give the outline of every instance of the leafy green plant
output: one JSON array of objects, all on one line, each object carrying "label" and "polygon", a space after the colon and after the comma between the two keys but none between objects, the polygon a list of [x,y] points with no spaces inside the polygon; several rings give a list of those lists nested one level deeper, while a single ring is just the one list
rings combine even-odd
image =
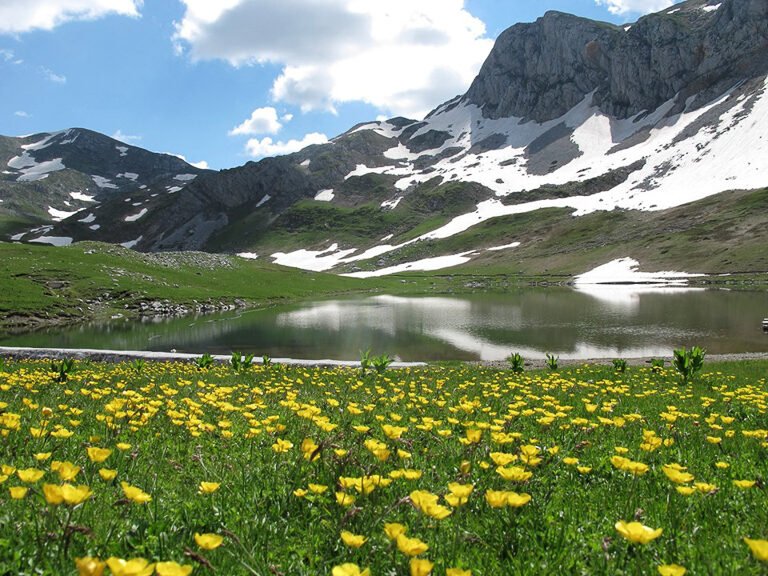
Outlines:
[{"label": "leafy green plant", "polygon": [[655,359],[655,358],[647,361],[651,366],[651,371],[655,373],[659,373],[664,369],[665,365],[665,359]]},{"label": "leafy green plant", "polygon": [[372,366],[372,362],[371,351],[372,350],[368,349],[364,351],[360,351],[360,369],[362,374],[365,375]]},{"label": "leafy green plant", "polygon": [[374,357],[370,359],[370,363],[376,372],[376,373],[380,375],[384,373],[393,360],[386,354],[382,354],[382,355]]},{"label": "leafy green plant", "polygon": [[546,366],[552,371],[556,371],[558,368],[559,357],[549,353],[546,353]]},{"label": "leafy green plant", "polygon": [[622,374],[626,372],[627,368],[627,361],[624,359],[613,359],[612,363],[615,371]]},{"label": "leafy green plant", "polygon": [[230,366],[234,372],[240,372],[247,369],[251,367],[254,358],[254,354],[244,355],[239,352],[232,352],[230,360]]},{"label": "leafy green plant", "polygon": [[213,364],[214,360],[212,356],[207,352],[200,357],[195,360],[195,363],[198,369],[199,370],[203,370],[209,368]]},{"label": "leafy green plant", "polygon": [[683,382],[687,383],[695,377],[696,373],[700,371],[703,367],[706,351],[698,346],[694,346],[689,350],[684,347],[673,350],[673,365],[682,378]]},{"label": "leafy green plant", "polygon": [[270,356],[266,354],[265,353],[262,357],[262,363],[264,367],[269,368],[273,365],[273,362]]},{"label": "leafy green plant", "polygon": [[508,357],[507,360],[511,367],[511,371],[518,374],[524,372],[524,359],[521,354],[515,352]]},{"label": "leafy green plant", "polygon": [[72,358],[65,358],[59,362],[51,361],[50,367],[50,371],[56,374],[54,377],[54,381],[59,382],[66,382],[73,371],[74,373],[74,366],[75,360]]},{"label": "leafy green plant", "polygon": [[141,374],[146,364],[145,360],[141,358],[136,358],[138,359],[133,360],[130,365],[136,374]]}]

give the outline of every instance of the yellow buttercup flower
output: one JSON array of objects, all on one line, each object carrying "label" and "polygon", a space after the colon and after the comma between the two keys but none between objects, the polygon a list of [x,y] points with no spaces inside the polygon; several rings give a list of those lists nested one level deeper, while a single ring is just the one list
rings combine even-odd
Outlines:
[{"label": "yellow buttercup flower", "polygon": [[76,487],[70,484],[66,483],[61,486],[61,492],[64,502],[69,505],[76,505],[81,503],[90,498],[93,493],[88,486],[82,485]]},{"label": "yellow buttercup flower", "polygon": [[51,456],[52,454],[51,452],[48,452],[44,453],[36,453],[34,456],[35,460],[39,461],[40,462],[48,460]]},{"label": "yellow buttercup flower", "polygon": [[370,570],[367,568],[361,571],[359,566],[357,564],[349,563],[338,565],[332,568],[332,576],[370,576]]},{"label": "yellow buttercup flower", "polygon": [[204,494],[210,494],[216,492],[220,487],[221,483],[201,481],[198,488],[199,493]]},{"label": "yellow buttercup flower", "polygon": [[410,566],[410,576],[427,576],[431,573],[434,566],[434,563],[426,559],[411,558],[409,568]]},{"label": "yellow buttercup flower", "polygon": [[131,444],[123,442],[121,442],[116,444],[116,448],[121,451],[126,451],[131,449]]},{"label": "yellow buttercup flower", "polygon": [[756,482],[757,481],[749,480],[733,480],[733,484],[739,488],[744,489],[749,489],[755,486]]},{"label": "yellow buttercup flower", "polygon": [[101,478],[106,481],[110,481],[114,479],[117,475],[117,470],[101,468],[98,472]]},{"label": "yellow buttercup flower", "polygon": [[142,504],[148,503],[152,500],[151,496],[140,489],[140,488],[132,486],[126,482],[124,480],[121,484],[122,489],[126,498],[130,500],[135,503]]},{"label": "yellow buttercup flower", "polygon": [[199,547],[205,550],[212,550],[218,548],[223,542],[224,538],[220,535],[209,533],[200,534],[195,532],[194,537],[195,541]]},{"label": "yellow buttercup flower", "polygon": [[446,576],[472,576],[472,571],[467,569],[467,570],[453,567],[455,568],[446,568]]},{"label": "yellow buttercup flower", "polygon": [[187,576],[193,572],[193,566],[189,565],[182,565],[175,562],[159,562],[155,564],[155,569],[157,576]]},{"label": "yellow buttercup flower", "polygon": [[349,531],[345,530],[341,532],[341,538],[344,544],[352,548],[360,548],[367,540],[367,538],[361,535],[357,535]]},{"label": "yellow buttercup flower", "polygon": [[313,483],[308,483],[308,487],[310,491],[316,494],[322,494],[328,490],[328,486],[326,485],[317,484]]},{"label": "yellow buttercup flower", "polygon": [[684,576],[688,570],[682,566],[675,564],[670,564],[668,565],[661,565],[656,568],[661,576]]},{"label": "yellow buttercup flower", "polygon": [[141,558],[137,558],[129,560],[119,559],[121,558],[109,557],[106,562],[113,576],[152,576],[156,565],[150,563],[145,559]]},{"label": "yellow buttercup flower", "polygon": [[35,483],[41,479],[45,475],[45,471],[34,468],[26,468],[28,469],[20,470],[16,471],[17,475],[22,482],[29,483]]},{"label": "yellow buttercup flower", "polygon": [[663,528],[653,529],[644,525],[639,522],[626,522],[622,520],[615,523],[616,530],[626,539],[633,543],[646,544],[660,536],[663,532]]},{"label": "yellow buttercup flower", "polygon": [[68,461],[64,461],[59,463],[55,470],[60,477],[61,481],[65,482],[70,481],[75,479],[79,473],[81,469],[80,467]]},{"label": "yellow buttercup flower", "polygon": [[405,525],[398,523],[385,523],[384,527],[384,531],[386,535],[389,540],[393,541],[397,539],[399,535],[406,533],[407,529]]},{"label": "yellow buttercup flower", "polygon": [[348,494],[344,492],[336,492],[335,494],[336,500],[339,505],[347,507],[353,505],[356,499],[354,495]]},{"label": "yellow buttercup flower", "polygon": [[417,538],[409,538],[403,534],[399,534],[396,539],[398,549],[404,554],[408,556],[417,556],[427,551],[430,547],[426,543]]},{"label": "yellow buttercup flower", "polygon": [[102,576],[106,565],[106,563],[94,557],[75,558],[75,564],[78,571],[78,576]]},{"label": "yellow buttercup flower", "polygon": [[87,453],[89,458],[91,462],[97,463],[101,463],[105,461],[113,452],[111,449],[95,447],[87,447]]},{"label": "yellow buttercup flower", "polygon": [[768,540],[760,540],[754,539],[744,538],[744,542],[748,545],[753,555],[756,559],[764,562],[768,562]]},{"label": "yellow buttercup flower", "polygon": [[26,495],[28,491],[28,487],[10,487],[9,492],[12,499],[23,499]]}]

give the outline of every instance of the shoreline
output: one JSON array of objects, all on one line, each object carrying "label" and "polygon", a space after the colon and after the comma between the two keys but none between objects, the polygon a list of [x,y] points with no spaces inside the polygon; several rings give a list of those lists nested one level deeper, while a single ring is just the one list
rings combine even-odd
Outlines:
[{"label": "shoreline", "polygon": [[[50,359],[73,358],[77,360],[88,360],[106,362],[117,362],[141,359],[154,361],[179,362],[193,361],[203,355],[188,353],[118,350],[47,348],[15,347],[0,347],[0,357],[6,357],[22,359]],[[305,366],[326,366],[359,367],[359,360],[310,359],[285,358],[270,358],[274,364]],[[709,363],[768,360],[768,352],[748,352],[746,353],[716,354],[707,355],[705,360]],[[564,367],[610,363],[616,356],[611,357],[580,359],[559,359],[559,365]],[[509,368],[509,363],[504,360],[491,361],[473,360],[468,361],[456,361],[464,364],[496,369]],[[389,365],[389,369],[397,369],[435,365],[439,366],[442,362],[406,362],[396,361]],[[537,370],[546,368],[546,358],[525,359],[525,369]],[[652,357],[618,357],[624,359],[629,366],[648,366]],[[210,355],[218,363],[228,363],[232,355]],[[672,355],[654,358],[664,359],[667,366],[671,366]],[[262,363],[262,358],[254,358],[254,366]]]}]

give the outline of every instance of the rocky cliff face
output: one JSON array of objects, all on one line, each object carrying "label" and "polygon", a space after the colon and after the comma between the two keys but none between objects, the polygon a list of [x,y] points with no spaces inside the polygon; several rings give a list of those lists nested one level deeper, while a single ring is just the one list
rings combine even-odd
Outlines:
[{"label": "rocky cliff face", "polygon": [[502,34],[464,99],[482,108],[484,115],[490,118],[517,117],[541,122],[557,118],[578,104],[586,94],[594,93],[593,100],[605,114],[618,118],[628,118],[644,111],[652,111],[676,96],[679,110],[692,95],[700,106],[746,77],[768,72],[765,50],[768,45],[768,3],[764,0],[690,0],[662,12],[644,17],[634,24],[623,27],[588,20],[557,12],[550,12],[535,23],[515,25]]}]

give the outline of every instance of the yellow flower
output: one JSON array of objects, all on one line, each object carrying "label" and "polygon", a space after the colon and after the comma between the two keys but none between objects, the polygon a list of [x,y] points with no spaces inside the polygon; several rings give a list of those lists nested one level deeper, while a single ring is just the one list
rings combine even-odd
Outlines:
[{"label": "yellow flower", "polygon": [[403,534],[399,534],[396,539],[398,549],[407,556],[417,556],[425,552],[429,549],[429,546],[418,538],[409,538]]},{"label": "yellow flower", "polygon": [[367,568],[361,571],[357,564],[350,563],[346,563],[333,567],[332,572],[332,576],[370,576],[370,570]]},{"label": "yellow flower", "polygon": [[121,442],[116,444],[117,449],[124,451],[130,450],[132,446],[130,444],[123,442]]},{"label": "yellow flower", "polygon": [[458,568],[446,568],[446,576],[472,576],[471,570],[466,570]]},{"label": "yellow flower", "polygon": [[314,442],[311,438],[305,438],[302,442],[300,448],[303,455],[304,459],[313,461],[317,460],[320,456],[319,445]]},{"label": "yellow flower", "polygon": [[10,487],[9,492],[12,499],[23,499],[27,493],[28,489],[27,487]]},{"label": "yellow flower", "polygon": [[75,561],[79,576],[102,576],[107,563],[101,561],[97,558],[93,557],[84,557],[82,558],[76,558]]},{"label": "yellow flower", "polygon": [[201,481],[198,489],[199,493],[204,494],[210,494],[215,492],[220,488],[220,483],[212,482]]},{"label": "yellow flower", "polygon": [[527,471],[523,468],[514,466],[509,468],[499,467],[495,471],[505,480],[515,482],[524,482],[531,478],[533,474],[529,471]]},{"label": "yellow flower", "polygon": [[662,533],[663,529],[659,528],[655,530],[638,522],[626,522],[622,520],[615,523],[616,530],[626,539],[633,543],[645,544],[659,537]]},{"label": "yellow flower", "polygon": [[428,576],[432,571],[434,564],[430,561],[426,559],[411,558],[410,563],[410,576]]},{"label": "yellow flower", "polygon": [[113,576],[151,576],[155,570],[155,565],[142,558],[137,558],[129,560],[120,559],[113,557],[109,557],[106,562]]},{"label": "yellow flower", "polygon": [[577,466],[577,469],[580,474],[588,474],[592,471],[592,467],[584,466]]},{"label": "yellow flower", "polygon": [[51,457],[52,453],[48,452],[46,453],[36,453],[34,456],[35,459],[40,462],[47,460]]},{"label": "yellow flower", "polygon": [[446,507],[436,503],[427,502],[422,508],[422,512],[431,517],[435,519],[442,520],[446,518],[452,514],[452,510]]},{"label": "yellow flower", "polygon": [[111,449],[95,447],[87,447],[87,453],[89,458],[91,462],[97,463],[101,463],[105,461],[113,452]]},{"label": "yellow flower", "polygon": [[399,535],[403,534],[407,531],[407,527],[405,525],[398,523],[385,523],[384,527],[384,531],[386,535],[389,540],[393,541],[397,539]]},{"label": "yellow flower", "polygon": [[656,568],[661,576],[683,576],[688,570],[682,566],[675,564],[671,564],[669,565],[661,565]]},{"label": "yellow flower", "polygon": [[329,486],[318,484],[310,483],[309,482],[308,487],[310,491],[316,494],[321,494],[327,491],[328,487]]},{"label": "yellow flower", "polygon": [[337,503],[342,506],[346,507],[350,506],[354,503],[356,499],[353,495],[342,492],[336,492],[335,494]]},{"label": "yellow flower", "polygon": [[195,533],[194,536],[195,541],[199,547],[205,550],[212,550],[218,548],[223,542],[223,537],[219,535],[210,533],[198,534],[200,533]]},{"label": "yellow flower", "polygon": [[61,492],[64,502],[69,505],[76,505],[81,503],[90,498],[93,493],[88,486],[83,485],[75,487],[70,484],[66,483],[61,486]]},{"label": "yellow flower", "polygon": [[761,561],[768,562],[768,540],[760,540],[754,539],[744,538],[744,542],[748,545],[751,550],[753,555],[756,559]]},{"label": "yellow flower", "polygon": [[687,496],[691,495],[696,492],[696,488],[688,486],[676,486],[676,491],[681,494]]},{"label": "yellow flower", "polygon": [[117,474],[117,470],[116,470],[102,468],[98,471],[100,476],[103,480],[108,481],[113,480]]},{"label": "yellow flower", "polygon": [[756,483],[756,481],[750,480],[733,480],[733,484],[739,488],[744,489],[749,489],[753,487]]},{"label": "yellow flower", "polygon": [[669,480],[676,484],[686,484],[691,482],[694,480],[694,476],[687,472],[678,469],[678,468],[668,465],[662,466],[662,470]]},{"label": "yellow flower", "polygon": [[60,478],[63,482],[74,480],[79,473],[81,468],[68,461],[60,462],[55,470],[58,474]]},{"label": "yellow flower", "polygon": [[719,469],[726,469],[730,467],[730,464],[726,462],[720,461],[715,464],[715,466]]},{"label": "yellow flower", "polygon": [[304,498],[307,494],[307,490],[300,488],[295,490],[294,489],[293,493],[296,497],[300,498]]},{"label": "yellow flower", "polygon": [[493,508],[499,508],[507,506],[507,492],[503,491],[498,491],[490,489],[486,491],[485,496],[486,502]]},{"label": "yellow flower", "polygon": [[29,483],[35,483],[41,479],[45,473],[45,471],[34,468],[28,468],[23,470],[17,470],[17,474],[19,478],[22,482]]},{"label": "yellow flower", "polygon": [[282,453],[286,452],[294,447],[293,443],[287,440],[279,439],[278,438],[277,442],[272,445],[272,450],[278,453]]},{"label": "yellow flower", "polygon": [[157,576],[188,576],[193,570],[193,566],[189,565],[181,565],[175,562],[158,562],[155,566]]},{"label": "yellow flower", "polygon": [[152,497],[148,494],[142,491],[140,488],[129,485],[127,482],[123,481],[121,484],[125,497],[135,503],[144,504],[152,500]]},{"label": "yellow flower", "polygon": [[707,436],[706,441],[712,444],[718,444],[722,442],[722,438],[721,437],[717,437]]},{"label": "yellow flower", "polygon": [[570,466],[574,466],[578,464],[579,462],[578,458],[570,457],[566,457],[561,461],[565,464]]},{"label": "yellow flower", "polygon": [[341,532],[341,538],[344,544],[352,548],[360,548],[367,540],[367,538],[361,535],[357,535],[349,531],[345,530]]},{"label": "yellow flower", "polygon": [[56,485],[50,484],[43,484],[43,494],[45,499],[48,504],[53,505],[59,505],[63,503],[63,496],[61,487]]},{"label": "yellow flower", "polygon": [[507,503],[508,505],[516,508],[521,507],[528,503],[531,499],[531,495],[526,493],[519,494],[514,492],[507,492]]}]

